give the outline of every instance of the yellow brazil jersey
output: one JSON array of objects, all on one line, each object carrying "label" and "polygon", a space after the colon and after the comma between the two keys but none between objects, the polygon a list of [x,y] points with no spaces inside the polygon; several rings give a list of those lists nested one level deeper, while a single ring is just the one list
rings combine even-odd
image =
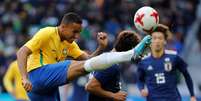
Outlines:
[{"label": "yellow brazil jersey", "polygon": [[15,94],[16,99],[21,99],[28,100],[28,97],[25,90],[22,85],[21,76],[18,68],[17,61],[15,61],[11,63],[4,77],[4,78],[3,82],[5,87],[8,92],[14,92]]},{"label": "yellow brazil jersey", "polygon": [[58,33],[58,28],[56,27],[47,27],[40,29],[33,37],[33,38],[26,43],[25,46],[29,48],[32,52],[32,53],[29,57],[27,63],[27,70],[28,72],[32,70],[40,67],[47,64],[51,64],[55,63],[59,61],[63,61],[67,56],[70,57],[76,58],[80,56],[83,53],[75,42],[71,43],[69,43],[66,41],[61,41],[60,37]]}]

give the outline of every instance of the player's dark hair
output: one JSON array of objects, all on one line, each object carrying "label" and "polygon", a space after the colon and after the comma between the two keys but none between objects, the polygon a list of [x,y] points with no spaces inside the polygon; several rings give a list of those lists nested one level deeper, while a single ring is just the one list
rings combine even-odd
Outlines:
[{"label": "player's dark hair", "polygon": [[164,36],[165,40],[167,40],[168,34],[168,30],[160,26],[158,27],[151,33],[156,32],[161,32]]},{"label": "player's dark hair", "polygon": [[62,19],[61,24],[68,24],[73,23],[82,24],[82,19],[78,14],[71,12],[66,14],[65,14]]},{"label": "player's dark hair", "polygon": [[127,51],[135,47],[140,41],[139,37],[135,32],[131,31],[123,31],[119,33],[114,44],[114,46],[115,50],[119,52],[123,51]]}]

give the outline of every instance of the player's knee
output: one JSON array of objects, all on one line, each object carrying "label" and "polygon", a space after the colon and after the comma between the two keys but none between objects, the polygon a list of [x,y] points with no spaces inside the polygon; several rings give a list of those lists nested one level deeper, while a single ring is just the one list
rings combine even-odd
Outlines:
[{"label": "player's knee", "polygon": [[74,80],[74,79],[86,74],[87,74],[87,73],[83,67],[84,62],[80,61],[79,62],[77,61],[78,62],[73,62],[69,67],[67,71],[67,79],[70,81]]}]

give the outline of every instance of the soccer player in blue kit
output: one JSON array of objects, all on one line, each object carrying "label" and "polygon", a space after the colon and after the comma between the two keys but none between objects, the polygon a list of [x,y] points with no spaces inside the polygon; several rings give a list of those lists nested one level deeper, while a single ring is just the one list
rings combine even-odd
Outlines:
[{"label": "soccer player in blue kit", "polygon": [[[118,65],[119,64],[116,64],[107,69],[102,71],[98,71],[91,73],[92,75],[89,81],[86,86],[86,89],[89,93],[88,101],[125,101],[127,96],[127,93],[123,91],[121,91],[120,78],[120,69]],[[140,39],[140,38],[137,34],[132,31],[123,31],[119,33],[115,43],[112,51],[123,52],[123,51],[127,51],[131,49],[139,43]]]},{"label": "soccer player in blue kit", "polygon": [[[169,31],[169,29],[161,26],[159,26],[155,31],[151,33],[152,38],[151,47],[151,53],[148,55],[142,58],[142,59],[138,64],[138,82],[137,82],[141,95],[147,98],[147,101],[181,101],[181,97],[179,92],[177,88],[177,70],[182,73],[184,77],[191,96],[191,100],[189,101],[196,101],[193,88],[193,82],[187,69],[187,65],[178,55],[175,51],[169,50],[165,50],[165,46],[167,37],[167,31]],[[144,89],[145,84],[146,84],[148,91]]]}]

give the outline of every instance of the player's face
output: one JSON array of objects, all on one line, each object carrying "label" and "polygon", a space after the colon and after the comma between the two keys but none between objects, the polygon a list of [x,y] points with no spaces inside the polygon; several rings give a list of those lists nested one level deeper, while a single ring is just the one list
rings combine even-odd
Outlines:
[{"label": "player's face", "polygon": [[156,32],[152,33],[152,38],[151,49],[155,51],[163,51],[165,42],[165,39],[163,33],[159,32]]},{"label": "player's face", "polygon": [[62,27],[62,33],[61,31],[64,40],[69,41],[67,42],[71,43],[77,39],[78,39],[82,28],[81,24],[73,23],[72,24],[64,25]]}]

